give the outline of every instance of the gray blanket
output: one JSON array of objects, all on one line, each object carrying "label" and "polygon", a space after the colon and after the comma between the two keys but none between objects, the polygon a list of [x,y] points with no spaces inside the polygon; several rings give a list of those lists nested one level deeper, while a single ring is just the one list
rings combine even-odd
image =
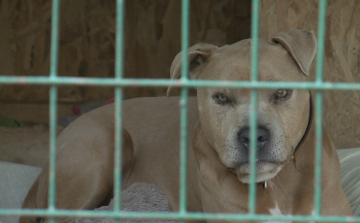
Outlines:
[{"label": "gray blanket", "polygon": [[[129,211],[135,211],[158,212],[166,212],[170,211],[170,207],[169,202],[166,196],[159,188],[152,184],[144,183],[135,183],[128,188],[122,192],[122,196],[121,203],[122,210]],[[154,223],[158,222],[163,223],[174,223],[179,221],[171,220],[147,219],[124,219],[120,222],[125,223]],[[113,223],[114,219],[88,218],[86,219],[77,219],[75,223]],[[104,206],[94,210],[99,211],[113,210],[114,201],[112,199],[108,206]]]}]

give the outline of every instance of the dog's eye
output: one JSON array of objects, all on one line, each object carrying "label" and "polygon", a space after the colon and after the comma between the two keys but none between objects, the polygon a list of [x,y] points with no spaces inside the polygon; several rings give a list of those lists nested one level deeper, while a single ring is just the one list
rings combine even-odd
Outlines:
[{"label": "dog's eye", "polygon": [[287,93],[288,93],[287,90],[283,89],[279,89],[281,90],[278,90],[277,95],[278,98],[282,98],[286,97]]},{"label": "dog's eye", "polygon": [[218,93],[213,96],[213,97],[215,101],[219,104],[224,104],[231,103],[231,99],[227,96],[226,95],[221,93]]},{"label": "dog's eye", "polygon": [[292,94],[292,90],[281,89],[277,91],[276,91],[275,95],[273,96],[275,96],[275,100],[284,100],[288,99],[291,95]]},{"label": "dog's eye", "polygon": [[228,100],[227,96],[223,94],[218,94],[218,96],[217,96],[220,101],[225,102]]}]

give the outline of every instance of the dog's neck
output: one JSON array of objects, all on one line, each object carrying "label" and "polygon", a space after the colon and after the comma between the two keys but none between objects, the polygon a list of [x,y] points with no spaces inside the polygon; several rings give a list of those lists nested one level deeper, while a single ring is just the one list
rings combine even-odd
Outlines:
[{"label": "dog's neck", "polygon": [[[310,94],[310,109],[309,113],[308,124],[306,129],[302,137],[294,151],[294,154],[296,153],[296,152],[301,146],[306,139],[308,135],[313,124],[313,114],[314,112],[312,96],[311,92],[309,92]],[[294,159],[294,155],[292,157],[292,159]]]}]

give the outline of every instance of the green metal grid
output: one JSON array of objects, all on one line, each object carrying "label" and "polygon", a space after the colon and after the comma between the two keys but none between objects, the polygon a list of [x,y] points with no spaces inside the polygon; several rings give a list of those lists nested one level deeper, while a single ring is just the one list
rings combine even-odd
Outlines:
[{"label": "green metal grid", "polygon": [[[354,83],[323,83],[323,65],[326,19],[326,0],[320,0],[319,7],[318,40],[316,78],[316,82],[258,82],[258,43],[260,0],[252,0],[252,21],[251,36],[253,40],[251,70],[251,81],[239,81],[235,82],[225,81],[205,81],[188,79],[188,57],[187,53],[183,53],[183,67],[181,80],[160,79],[156,80],[144,79],[123,79],[123,45],[124,13],[125,0],[117,0],[116,31],[116,57],[115,78],[74,78],[57,76],[58,56],[58,41],[60,0],[52,0],[52,25],[50,73],[49,77],[24,77],[0,76],[0,84],[34,84],[50,86],[50,168],[48,209],[0,209],[0,215],[9,216],[13,215],[40,216],[50,217],[53,223],[55,217],[83,217],[120,219],[125,218],[147,218],[193,220],[221,220],[258,221],[307,221],[330,222],[360,222],[360,217],[334,216],[320,216],[321,202],[321,192],[322,112],[323,90],[360,90],[360,84]],[[251,143],[250,148],[251,173],[250,177],[249,214],[227,214],[191,213],[186,211],[186,168],[187,134],[186,129],[187,125],[188,87],[213,87],[217,86],[251,89],[252,100],[251,105],[250,133]],[[315,179],[314,214],[309,216],[290,215],[272,216],[255,214],[256,200],[256,188],[255,183],[256,175],[255,168],[256,150],[255,145],[257,116],[256,117],[257,97],[257,89],[278,89],[280,88],[306,89],[315,90],[315,100],[316,108],[315,118],[316,122]],[[122,120],[122,102],[123,90],[124,86],[173,86],[182,87],[181,98],[181,115],[180,170],[180,195],[179,212],[160,213],[140,212],[131,212],[121,211],[120,203],[121,197],[121,158],[122,130],[121,126]],[[60,85],[115,86],[115,110],[116,114],[115,123],[115,149],[114,194],[115,200],[114,211],[103,211],[95,212],[83,210],[72,211],[56,209],[55,205],[56,201],[56,176],[55,172],[56,164],[55,160],[56,147],[57,91]],[[187,52],[189,35],[189,0],[182,0],[182,51]]]}]

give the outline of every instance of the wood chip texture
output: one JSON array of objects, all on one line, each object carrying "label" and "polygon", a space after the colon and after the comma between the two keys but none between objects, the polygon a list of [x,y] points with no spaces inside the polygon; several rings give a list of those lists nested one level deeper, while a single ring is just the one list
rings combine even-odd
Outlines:
[{"label": "wood chip texture", "polygon": [[[360,1],[356,0],[329,0],[328,3],[326,19],[326,37],[325,50],[324,73],[324,81],[331,82],[360,83]],[[327,130],[338,148],[347,148],[360,146],[360,96],[358,91],[326,91],[324,95],[324,122]],[[316,34],[318,23],[318,0],[289,0],[285,1],[279,0],[262,0],[261,3],[260,26],[261,26],[260,34],[262,38],[269,38],[275,32],[292,29],[298,29],[313,30]],[[313,65],[312,71],[315,70]]]}]

